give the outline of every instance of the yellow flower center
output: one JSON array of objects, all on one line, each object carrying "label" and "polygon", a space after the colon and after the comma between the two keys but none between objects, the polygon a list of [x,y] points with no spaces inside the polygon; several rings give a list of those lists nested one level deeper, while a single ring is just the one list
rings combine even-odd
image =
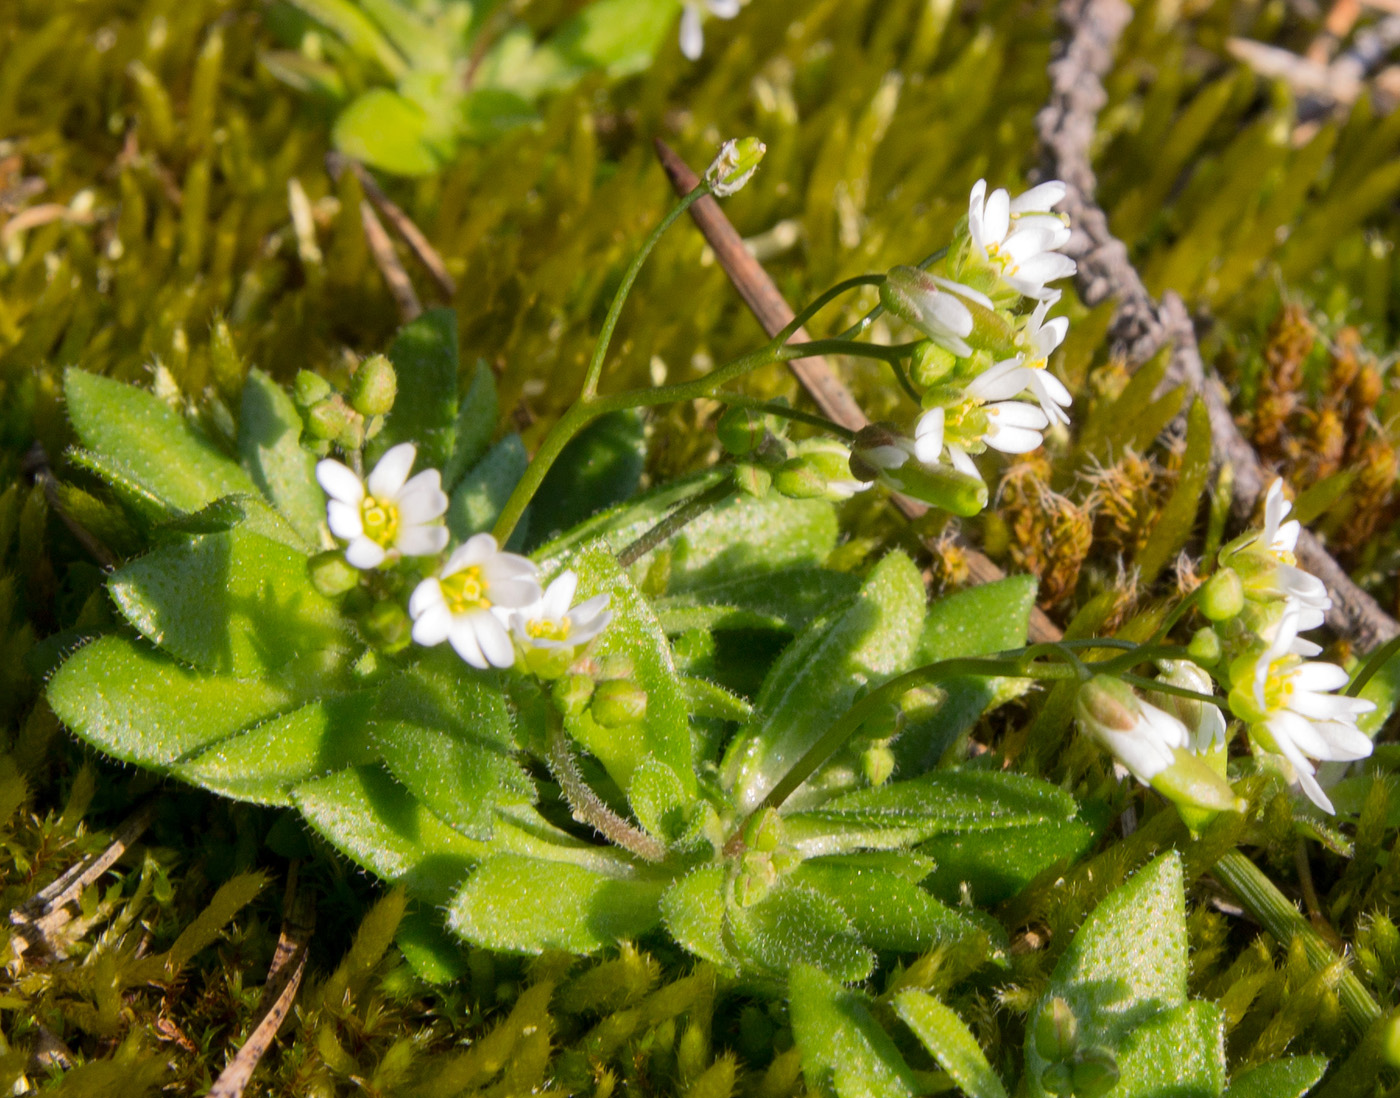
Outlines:
[{"label": "yellow flower center", "polygon": [[1270,547],[1269,552],[1278,562],[1291,566],[1296,566],[1297,562],[1297,558],[1291,550]]},{"label": "yellow flower center", "polygon": [[1270,663],[1264,690],[1266,709],[1271,712],[1286,707],[1294,691],[1292,672],[1298,663],[1297,657],[1290,653],[1275,660]]},{"label": "yellow flower center", "polygon": [[1042,370],[1047,369],[1048,365],[1047,359],[1043,357],[1027,361],[1025,364],[1033,369]]},{"label": "yellow flower center", "polygon": [[567,616],[557,621],[552,621],[545,619],[532,620],[526,624],[526,634],[532,638],[561,642],[566,641],[570,635],[572,623]]},{"label": "yellow flower center", "polygon": [[394,543],[399,527],[399,510],[393,502],[379,500],[371,496],[366,496],[360,505],[362,524],[365,536],[382,546],[388,548]]},{"label": "yellow flower center", "polygon": [[471,566],[442,578],[439,582],[446,603],[453,613],[463,613],[478,609],[489,609],[492,604],[487,595],[487,586],[478,566]]}]

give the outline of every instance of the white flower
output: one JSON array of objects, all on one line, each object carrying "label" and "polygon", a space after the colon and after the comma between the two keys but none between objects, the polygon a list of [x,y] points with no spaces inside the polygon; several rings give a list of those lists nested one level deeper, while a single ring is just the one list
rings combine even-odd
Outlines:
[{"label": "white flower", "polygon": [[419,645],[434,646],[446,640],[467,663],[477,668],[513,666],[515,651],[505,625],[497,614],[528,607],[542,599],[536,566],[523,556],[499,551],[494,536],[484,533],[473,536],[450,555],[438,575],[422,580],[410,598],[409,611],[414,621],[412,637]]},{"label": "white flower", "polygon": [[1057,317],[1045,322],[1046,313],[1061,299],[1057,290],[1052,296],[1041,301],[1027,320],[1022,334],[1030,348],[1022,361],[1022,368],[1028,370],[1026,386],[1035,396],[1051,422],[1057,420],[1068,425],[1069,417],[1065,410],[1072,404],[1072,396],[1063,383],[1048,370],[1048,359],[1064,340],[1068,331],[1069,322],[1067,317]]},{"label": "white flower", "polygon": [[1041,184],[1013,200],[1000,188],[987,197],[985,180],[979,180],[972,190],[969,201],[968,226],[975,259],[998,270],[1003,281],[1017,292],[1032,298],[1046,299],[1054,292],[1046,288],[1047,282],[1072,275],[1077,268],[1073,260],[1057,252],[1071,238],[1069,229],[1062,219],[1048,211],[1065,196],[1065,184],[1055,181]]},{"label": "white flower", "polygon": [[571,648],[585,644],[603,631],[613,617],[607,607],[611,597],[606,593],[594,596],[571,608],[579,577],[571,570],[566,570],[552,581],[539,600],[527,607],[512,611],[509,616],[510,628],[523,647],[554,649]]},{"label": "white flower", "polygon": [[1241,550],[1254,558],[1254,562],[1242,561],[1236,553],[1234,565],[1241,575],[1246,593],[1288,600],[1300,608],[1299,631],[1320,627],[1332,602],[1323,581],[1297,566],[1295,551],[1301,528],[1297,520],[1284,521],[1293,507],[1283,494],[1283,480],[1277,477],[1266,493],[1265,520],[1263,530]]},{"label": "white flower", "polygon": [[424,470],[411,479],[407,478],[416,457],[416,447],[405,442],[386,451],[365,482],[349,468],[336,460],[322,460],[316,467],[317,480],[330,498],[327,509],[327,522],[335,537],[348,541],[345,560],[359,569],[371,569],[400,556],[425,556],[439,553],[447,545],[448,533],[445,527],[434,523],[448,508],[448,499],[441,489],[440,474],[436,469]]},{"label": "white flower", "polygon": [[1310,760],[1351,761],[1371,755],[1373,742],[1357,726],[1357,719],[1376,708],[1370,701],[1331,693],[1346,686],[1350,678],[1344,669],[1334,664],[1304,660],[1294,647],[1303,610],[1298,604],[1288,604],[1267,648],[1258,658],[1248,682],[1237,682],[1231,696],[1232,709],[1251,724],[1251,734],[1265,748],[1279,752],[1290,762],[1305,793],[1319,807],[1330,813],[1336,811],[1315,777],[1315,768]]},{"label": "white flower", "polygon": [[703,0],[703,4],[698,0],[686,0],[681,18],[679,37],[681,51],[688,60],[695,61],[702,55],[704,47],[703,22],[702,8],[707,9],[710,15],[724,19],[730,19],[737,15],[741,6],[741,0]]},{"label": "white flower", "polygon": [[995,308],[991,299],[981,292],[960,283],[934,275],[915,267],[899,266],[891,269],[881,288],[881,299],[886,308],[916,326],[935,344],[960,357],[970,357],[974,351],[966,339],[974,329],[974,318],[967,301],[991,310]]},{"label": "white flower", "polygon": [[[1162,709],[1178,717],[1188,729],[1190,741],[1188,747],[1193,753],[1204,754],[1224,748],[1226,741],[1227,724],[1220,708],[1216,705],[1176,695],[1148,695]],[[1190,660],[1160,660],[1158,664],[1160,681],[1205,695],[1214,695],[1215,682],[1206,671]]]},{"label": "white flower", "polygon": [[1175,717],[1142,700],[1126,685],[1108,676],[1097,675],[1082,686],[1076,695],[1076,714],[1082,729],[1097,741],[1140,781],[1146,785],[1176,762],[1176,750],[1189,748],[1190,736],[1185,725]]}]

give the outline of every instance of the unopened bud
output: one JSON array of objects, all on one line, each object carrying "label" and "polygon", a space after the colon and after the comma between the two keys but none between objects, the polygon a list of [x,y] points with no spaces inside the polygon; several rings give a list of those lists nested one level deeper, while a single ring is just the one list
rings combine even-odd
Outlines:
[{"label": "unopened bud", "polygon": [[339,395],[333,395],[308,407],[305,417],[306,431],[314,438],[330,441],[338,441],[353,421],[359,418]]},{"label": "unopened bud", "polygon": [[935,507],[963,517],[968,517],[978,514],[986,507],[989,497],[987,486],[980,478],[960,471],[949,465],[939,464],[927,465],[911,460],[898,468],[883,471],[883,479],[895,490]]},{"label": "unopened bud", "polygon": [[734,469],[734,481],[738,490],[749,496],[760,499],[765,497],[772,485],[773,479],[772,473],[764,467],[747,462],[737,464]]},{"label": "unopened bud", "polygon": [[1105,1049],[1097,1048],[1086,1050],[1076,1055],[1072,1064],[1072,1086],[1076,1098],[1098,1098],[1113,1088],[1119,1082],[1120,1074],[1115,1058]]},{"label": "unopened bud", "polygon": [[910,378],[915,386],[923,390],[929,389],[948,378],[956,364],[956,356],[950,351],[930,341],[923,341],[913,354],[909,368]]},{"label": "unopened bud", "polygon": [[1130,687],[1118,680],[1106,675],[1096,675],[1081,686],[1077,694],[1076,705],[1080,719],[1085,722],[1098,725],[1111,732],[1130,732],[1136,728],[1140,720],[1140,710],[1137,699]]},{"label": "unopened bud", "polygon": [[594,679],[590,675],[577,672],[565,675],[556,681],[552,693],[552,699],[557,709],[565,716],[576,716],[583,712],[592,698],[595,687]]},{"label": "unopened bud", "polygon": [[308,572],[313,585],[320,593],[329,597],[339,596],[355,588],[360,583],[361,573],[346,561],[342,552],[338,550],[328,550],[312,557],[308,562]]},{"label": "unopened bud", "polygon": [[774,473],[773,486],[784,495],[796,499],[821,498],[833,501],[843,501],[868,486],[854,478],[850,470],[850,453],[840,444],[812,441],[804,444],[803,452],[782,464]]},{"label": "unopened bud", "polygon": [[352,378],[348,394],[350,403],[355,410],[366,416],[378,416],[387,414],[393,407],[397,391],[397,380],[394,367],[384,355],[374,355],[361,363]]},{"label": "unopened bud", "polygon": [[1040,1056],[1049,1061],[1056,1062],[1068,1060],[1077,1051],[1079,1029],[1077,1020],[1069,1004],[1064,998],[1056,996],[1043,1007],[1035,1022],[1034,1037],[1036,1049]]},{"label": "unopened bud", "polygon": [[727,452],[736,456],[744,456],[755,450],[763,441],[767,433],[766,416],[754,409],[742,407],[730,407],[722,414],[716,426],[717,437]]},{"label": "unopened bud", "polygon": [[1220,637],[1212,627],[1202,627],[1193,636],[1188,646],[1188,653],[1197,664],[1211,666],[1219,662],[1223,653]]},{"label": "unopened bud", "polygon": [[614,652],[601,659],[598,664],[596,677],[600,680],[609,679],[631,679],[635,674],[635,664],[632,658],[624,653]]},{"label": "unopened bud", "polygon": [[645,718],[647,707],[647,692],[636,684],[627,680],[615,679],[604,681],[598,684],[593,694],[591,712],[594,720],[603,727],[615,728],[637,723]]},{"label": "unopened bud", "polygon": [[1220,622],[1236,617],[1244,607],[1244,590],[1240,575],[1232,568],[1225,567],[1220,569],[1206,581],[1199,605],[1204,616],[1211,621]]},{"label": "unopened bud", "polygon": [[411,622],[407,613],[399,603],[385,599],[375,603],[363,620],[363,625],[366,632],[381,648],[395,652],[408,644],[411,632]]},{"label": "unopened bud", "polygon": [[766,145],[756,137],[749,136],[738,140],[728,140],[723,143],[718,154],[706,172],[705,179],[714,194],[719,197],[728,197],[742,188],[753,175],[766,152]]},{"label": "unopened bud", "polygon": [[880,742],[867,747],[861,756],[861,766],[863,775],[871,786],[882,786],[892,776],[895,769],[896,761],[894,754],[888,743]]},{"label": "unopened bud", "polygon": [[783,844],[785,833],[780,814],[772,808],[763,808],[748,819],[743,828],[743,838],[746,848],[763,853],[770,853]]},{"label": "unopened bud", "polygon": [[330,385],[323,377],[305,369],[298,371],[294,383],[294,394],[296,403],[305,408],[313,405],[329,397],[333,391]]},{"label": "unopened bud", "polygon": [[742,855],[734,880],[734,897],[739,906],[748,907],[757,903],[768,895],[777,879],[777,873],[771,860],[766,854],[750,852]]},{"label": "unopened bud", "polygon": [[1049,1094],[1058,1098],[1068,1098],[1074,1093],[1072,1069],[1068,1063],[1053,1063],[1041,1074],[1041,1087]]}]

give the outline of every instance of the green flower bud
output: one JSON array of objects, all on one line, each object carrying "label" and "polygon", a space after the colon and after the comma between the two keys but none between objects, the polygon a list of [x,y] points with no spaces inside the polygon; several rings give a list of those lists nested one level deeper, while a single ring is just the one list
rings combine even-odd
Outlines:
[{"label": "green flower bud", "polygon": [[1400,1015],[1393,1015],[1385,1021],[1380,1041],[1382,1057],[1385,1063],[1393,1069],[1400,1069]]},{"label": "green flower bud", "polygon": [[410,639],[412,623],[405,609],[397,602],[385,599],[375,603],[363,620],[363,626],[368,636],[382,648],[389,651],[397,651],[407,646]]},{"label": "green flower bud", "polygon": [[772,485],[773,474],[761,466],[746,462],[735,465],[734,478],[737,488],[745,494],[758,499],[765,498]]},{"label": "green flower bud", "polygon": [[766,854],[750,852],[743,855],[740,859],[734,879],[734,899],[740,907],[748,907],[759,902],[768,895],[777,879],[777,874],[770,858]]},{"label": "green flower bud", "polygon": [[309,407],[332,396],[332,389],[329,383],[319,375],[304,369],[297,373],[294,383],[294,394],[296,403],[303,407]]},{"label": "green flower bud", "polygon": [[615,728],[637,723],[645,718],[647,707],[647,692],[635,683],[620,678],[599,682],[593,694],[591,712],[594,720],[603,727]]},{"label": "green flower bud", "polygon": [[923,341],[913,355],[909,368],[910,378],[916,387],[925,390],[933,387],[948,378],[956,366],[957,358],[952,352],[930,341]]},{"label": "green flower bud", "polygon": [[360,571],[349,564],[340,550],[328,550],[312,557],[308,562],[308,570],[312,583],[321,594],[334,598],[358,587],[361,577]]},{"label": "green flower bud", "polygon": [[744,456],[756,449],[763,441],[768,431],[765,415],[751,408],[739,407],[729,407],[721,416],[716,427],[717,437],[727,452],[736,456]]},{"label": "green flower bud", "polygon": [[1049,1094],[1061,1098],[1068,1098],[1073,1095],[1073,1079],[1071,1067],[1066,1063],[1056,1063],[1047,1068],[1041,1075],[1041,1086]]},{"label": "green flower bud", "polygon": [[1236,617],[1244,608],[1244,590],[1240,575],[1232,568],[1221,568],[1207,580],[1199,605],[1204,616],[1211,621],[1220,622]]},{"label": "green flower bud", "polygon": [[962,472],[944,464],[926,465],[911,459],[898,468],[881,470],[881,479],[896,491],[953,514],[964,517],[977,516],[986,506],[989,498],[987,485],[979,478]]},{"label": "green flower bud", "polygon": [[1177,747],[1174,751],[1174,762],[1155,775],[1151,782],[1153,788],[1177,805],[1178,812],[1191,831],[1197,832],[1220,812],[1244,812],[1249,805],[1237,796],[1224,778],[1201,756]]},{"label": "green flower bud", "polygon": [[821,444],[807,443],[802,453],[780,465],[773,475],[773,485],[783,495],[797,499],[820,498],[838,502],[849,498],[866,486],[853,477],[849,463],[849,453],[839,444]]},{"label": "green flower bud", "polygon": [[765,808],[754,814],[745,824],[743,830],[743,842],[748,849],[762,853],[771,853],[784,843],[785,832],[780,815],[775,809]]},{"label": "green flower bud", "polygon": [[862,752],[861,759],[862,773],[871,786],[882,786],[893,774],[896,763],[894,754],[887,742],[882,741],[871,745]]},{"label": "green flower bud", "polygon": [[1222,657],[1223,651],[1220,637],[1212,627],[1202,627],[1193,636],[1188,646],[1188,651],[1193,661],[1203,666],[1210,666],[1219,662]]},{"label": "green flower bud", "polygon": [[339,395],[334,395],[310,406],[306,409],[305,422],[307,433],[314,438],[330,441],[338,441],[353,421],[358,419],[357,415],[343,400]]},{"label": "green flower bud", "polygon": [[1057,996],[1051,999],[1041,1010],[1035,1022],[1034,1039],[1037,1052],[1046,1060],[1056,1062],[1068,1060],[1077,1050],[1079,1029],[1077,1020],[1067,1000]]},{"label": "green flower bud", "polygon": [[1105,1049],[1098,1048],[1086,1050],[1076,1055],[1072,1067],[1072,1086],[1076,1098],[1098,1098],[1113,1088],[1119,1080],[1120,1074],[1115,1058]]},{"label": "green flower bud", "polygon": [[706,172],[705,179],[717,197],[726,197],[737,192],[748,182],[766,153],[766,145],[756,137],[750,136],[735,140],[724,141],[718,154]]},{"label": "green flower bud", "polygon": [[577,716],[587,707],[593,695],[595,687],[594,679],[590,675],[579,673],[571,673],[562,677],[555,682],[552,693],[552,698],[557,710],[566,716]]},{"label": "green flower bud", "polygon": [[393,407],[397,391],[396,373],[390,361],[384,355],[374,355],[361,363],[352,378],[348,394],[350,403],[355,410],[366,416],[386,415]]}]

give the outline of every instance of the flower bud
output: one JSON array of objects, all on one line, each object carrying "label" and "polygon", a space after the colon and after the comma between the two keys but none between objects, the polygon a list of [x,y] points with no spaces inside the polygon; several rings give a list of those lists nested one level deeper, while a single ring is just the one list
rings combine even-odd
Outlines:
[{"label": "flower bud", "polygon": [[1206,581],[1199,605],[1204,616],[1211,621],[1220,622],[1236,617],[1244,608],[1244,590],[1240,576],[1234,569],[1229,567],[1220,569]]},{"label": "flower bud", "polygon": [[861,767],[864,777],[871,786],[882,786],[893,774],[896,764],[894,753],[887,742],[881,741],[866,748],[861,755]]},{"label": "flower bud", "polygon": [[768,895],[777,879],[777,872],[769,856],[761,853],[749,852],[740,858],[733,884],[735,900],[740,907],[749,907],[759,902]]},{"label": "flower bud", "polygon": [[783,495],[798,499],[821,498],[837,502],[847,499],[868,486],[853,478],[849,463],[850,453],[840,444],[823,440],[812,440],[803,444],[802,453],[783,463],[774,473],[773,484]]},{"label": "flower bud", "polygon": [[773,479],[772,473],[764,467],[746,462],[737,464],[734,469],[734,481],[738,490],[749,496],[760,499],[765,497],[772,485]]},{"label": "flower bud", "polygon": [[313,405],[332,396],[332,387],[323,377],[305,369],[298,371],[294,383],[294,394],[296,403],[305,408]]},{"label": "flower bud", "polygon": [[956,357],[951,351],[930,341],[923,341],[913,354],[909,368],[910,378],[916,387],[922,390],[927,390],[947,379],[956,366]]},{"label": "flower bud", "polygon": [[332,598],[341,595],[358,586],[361,576],[360,571],[352,566],[345,560],[343,551],[337,549],[325,551],[314,556],[308,561],[308,571],[312,584],[322,594]]},{"label": "flower bud", "polygon": [[1120,1073],[1115,1058],[1106,1049],[1096,1048],[1077,1053],[1072,1064],[1072,1078],[1073,1092],[1077,1098],[1098,1098],[1113,1088],[1119,1081]]},{"label": "flower bud", "polygon": [[779,813],[771,808],[764,808],[749,818],[743,829],[744,844],[748,849],[762,853],[770,853],[783,844],[785,837],[784,827]]},{"label": "flower bud", "polygon": [[337,442],[358,417],[339,395],[334,394],[329,397],[308,407],[305,416],[306,430],[313,438]]},{"label": "flower bud", "polygon": [[969,517],[980,513],[986,506],[989,498],[987,485],[979,478],[962,472],[944,464],[926,465],[916,461],[910,461],[896,469],[882,470],[881,478],[894,490],[928,504],[962,517]]},{"label": "flower bud", "polygon": [[1049,1094],[1059,1098],[1068,1098],[1074,1094],[1072,1070],[1068,1063],[1053,1063],[1041,1074],[1041,1087]]},{"label": "flower bud", "polygon": [[1223,654],[1222,644],[1218,634],[1212,627],[1202,627],[1193,636],[1188,646],[1188,652],[1193,660],[1199,665],[1210,666],[1219,662]]},{"label": "flower bud", "polygon": [[390,362],[384,355],[374,355],[362,362],[352,378],[348,394],[351,406],[365,416],[385,415],[393,408],[397,390],[396,372]]},{"label": "flower bud", "polygon": [[[1224,745],[1226,727],[1220,709],[1213,704],[1175,694],[1153,691],[1146,694],[1149,702],[1180,720],[1191,734],[1191,745],[1194,750],[1201,751]],[[1214,695],[1215,683],[1209,674],[1189,660],[1164,660],[1159,662],[1159,681],[1206,695]]]},{"label": "flower bud", "polygon": [[761,444],[767,432],[766,416],[754,409],[742,407],[730,407],[721,415],[716,427],[717,437],[727,452],[736,456],[748,455]]},{"label": "flower bud", "polygon": [[738,140],[728,140],[723,143],[717,156],[706,171],[705,180],[717,197],[727,197],[742,189],[754,173],[766,152],[766,145],[756,137],[749,136]]},{"label": "flower bud", "polygon": [[552,693],[552,698],[557,710],[565,716],[577,716],[586,708],[594,693],[595,681],[590,675],[576,672],[565,675],[556,681]]},{"label": "flower bud", "polygon": [[412,623],[405,609],[397,602],[386,599],[375,603],[363,620],[364,631],[382,648],[391,651],[400,650],[409,643]]},{"label": "flower bud", "polygon": [[614,728],[637,723],[645,718],[647,707],[647,694],[645,690],[633,682],[621,679],[614,679],[600,682],[594,691],[590,710],[594,720],[604,727]]},{"label": "flower bud", "polygon": [[1056,996],[1043,1006],[1035,1022],[1034,1033],[1035,1047],[1040,1056],[1049,1061],[1056,1062],[1068,1060],[1077,1050],[1079,1029],[1077,1020],[1069,1004],[1064,998]]}]

